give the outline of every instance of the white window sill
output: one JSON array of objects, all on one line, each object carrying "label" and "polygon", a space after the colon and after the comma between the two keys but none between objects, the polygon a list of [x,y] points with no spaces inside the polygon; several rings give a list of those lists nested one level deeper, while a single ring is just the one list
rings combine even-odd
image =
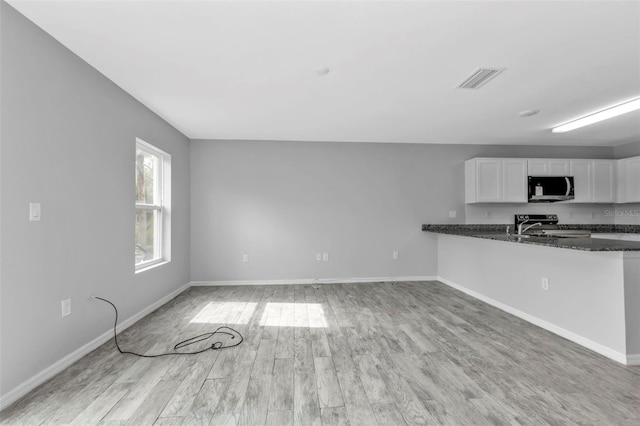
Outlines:
[{"label": "white window sill", "polygon": [[158,260],[150,263],[145,263],[138,266],[136,266],[135,273],[136,274],[147,271],[154,268],[167,264],[170,262],[169,260],[161,259]]}]

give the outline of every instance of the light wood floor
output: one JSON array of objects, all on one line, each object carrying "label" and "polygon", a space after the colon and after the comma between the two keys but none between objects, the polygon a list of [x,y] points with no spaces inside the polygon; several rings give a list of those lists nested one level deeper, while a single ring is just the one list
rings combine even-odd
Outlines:
[{"label": "light wood floor", "polygon": [[151,353],[170,350],[176,342],[225,324],[238,329],[246,339],[240,347],[221,351],[209,351],[199,355],[145,359],[119,354],[110,341],[4,411],[0,417],[3,424],[152,425],[232,425],[239,424],[298,425],[511,424],[551,424],[640,425],[640,367],[625,367],[436,282],[396,283],[192,288],[119,335],[123,349]]}]

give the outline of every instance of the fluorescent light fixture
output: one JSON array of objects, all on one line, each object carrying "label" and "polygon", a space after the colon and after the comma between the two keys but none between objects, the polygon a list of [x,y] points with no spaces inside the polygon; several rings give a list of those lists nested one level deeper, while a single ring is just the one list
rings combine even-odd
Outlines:
[{"label": "fluorescent light fixture", "polygon": [[636,98],[618,105],[602,110],[555,127],[552,130],[553,133],[563,133],[592,124],[602,121],[630,112],[640,109],[640,98]]}]

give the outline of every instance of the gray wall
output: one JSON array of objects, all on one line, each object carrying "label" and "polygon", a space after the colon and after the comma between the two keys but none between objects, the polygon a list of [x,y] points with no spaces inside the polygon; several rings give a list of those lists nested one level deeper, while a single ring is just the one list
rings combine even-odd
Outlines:
[{"label": "gray wall", "polygon": [[631,143],[621,145],[614,147],[614,154],[617,159],[630,157],[635,156],[640,156],[640,141],[637,142]]},{"label": "gray wall", "polygon": [[[482,206],[465,211],[464,196],[464,161],[475,156],[510,157],[612,158],[612,148],[591,148],[355,143],[301,143],[297,142],[196,140],[191,142],[191,179],[193,192],[191,214],[191,278],[195,281],[259,280],[420,276],[437,275],[436,244],[432,235],[420,231],[422,223],[489,223],[497,218],[503,223],[512,222],[514,212],[529,212],[537,207],[527,205],[489,206],[493,213],[487,219]],[[568,206],[547,205],[545,211],[564,215],[564,222],[576,221],[598,223],[604,221],[604,215],[599,213],[591,217],[592,206]],[[317,262],[314,255],[327,252],[330,256],[329,262]],[[458,218],[448,219],[448,210],[456,210]],[[400,260],[392,260],[393,250],[400,251]],[[242,262],[243,254],[249,254],[249,262]],[[575,215],[569,218],[569,208]]]},{"label": "gray wall", "polygon": [[[1,243],[1,346],[0,383],[2,395],[110,329],[114,315],[108,306],[86,300],[89,294],[100,295],[117,303],[123,321],[189,282],[189,140],[23,17],[5,3],[1,1],[1,151],[2,236]],[[136,136],[154,144],[172,155],[173,197],[172,228],[173,252],[171,264],[135,276],[133,263],[134,215],[134,161]],[[28,202],[42,202],[42,222],[28,222]],[[61,319],[61,299],[72,298],[72,315]]]}]

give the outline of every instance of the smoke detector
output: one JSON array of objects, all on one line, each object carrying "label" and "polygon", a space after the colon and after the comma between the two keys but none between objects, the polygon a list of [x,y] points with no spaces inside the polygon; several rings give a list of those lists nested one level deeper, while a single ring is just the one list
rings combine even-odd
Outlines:
[{"label": "smoke detector", "polygon": [[477,89],[485,84],[501,73],[507,69],[505,68],[478,68],[460,84],[457,86],[458,88],[473,89]]}]

